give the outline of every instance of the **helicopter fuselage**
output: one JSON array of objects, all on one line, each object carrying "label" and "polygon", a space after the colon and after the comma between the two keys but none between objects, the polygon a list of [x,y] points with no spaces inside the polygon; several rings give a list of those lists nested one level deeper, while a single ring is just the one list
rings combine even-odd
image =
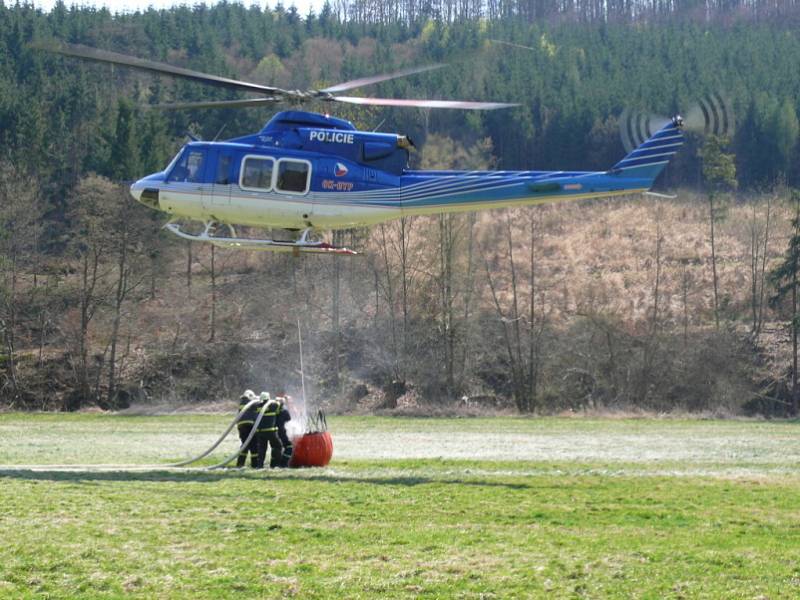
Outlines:
[{"label": "helicopter fuselage", "polygon": [[288,229],[339,229],[382,222],[405,216],[467,211],[641,192],[650,189],[654,178],[683,140],[677,128],[662,130],[609,171],[572,172],[558,171],[418,171],[406,169],[411,142],[401,135],[358,131],[350,122],[314,113],[287,111],[278,114],[257,134],[220,142],[192,142],[186,145],[165,171],[142,178],[131,186],[131,194],[142,203],[176,217],[229,224]]}]

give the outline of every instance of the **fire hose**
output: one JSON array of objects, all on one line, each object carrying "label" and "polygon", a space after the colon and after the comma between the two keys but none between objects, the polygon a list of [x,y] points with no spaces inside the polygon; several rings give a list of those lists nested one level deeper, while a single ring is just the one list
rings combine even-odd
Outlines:
[{"label": "fire hose", "polygon": [[[225,460],[221,462],[206,468],[208,470],[214,470],[223,467],[236,458],[243,451],[247,448],[257,431],[258,426],[264,415],[268,403],[265,402],[258,414],[248,436],[241,445],[239,449]],[[228,435],[234,424],[238,422],[244,414],[246,409],[259,400],[254,400],[247,404],[240,412],[226,431],[220,438],[215,445],[210,448],[201,458],[209,453]],[[189,462],[195,462],[193,460]]]},{"label": "fire hose", "polygon": [[[192,458],[178,462],[152,465],[99,464],[93,465],[0,465],[0,470],[20,470],[30,468],[65,469],[90,469],[94,468],[101,469],[130,470],[148,470],[164,468],[176,468],[185,466],[203,459],[216,449],[229,434],[234,427],[242,418],[247,410],[261,400],[255,399],[246,404],[237,414],[235,418],[217,440],[204,452]],[[199,470],[214,470],[224,467],[235,459],[240,453],[246,449],[257,432],[257,428],[264,415],[267,404],[266,402],[259,411],[249,435],[237,450],[223,461],[210,466],[193,468]]]},{"label": "fire hose", "polygon": [[[182,467],[198,461],[206,457],[217,448],[241,419],[249,408],[258,403],[260,399],[254,399],[249,402],[242,408],[228,427],[217,440],[206,451],[195,457],[175,463],[170,463],[162,466],[169,467]],[[235,459],[249,444],[256,432],[258,425],[262,419],[266,403],[259,412],[248,437],[242,444],[235,454],[231,455],[228,459],[211,467],[205,467],[208,469],[220,468]]]}]

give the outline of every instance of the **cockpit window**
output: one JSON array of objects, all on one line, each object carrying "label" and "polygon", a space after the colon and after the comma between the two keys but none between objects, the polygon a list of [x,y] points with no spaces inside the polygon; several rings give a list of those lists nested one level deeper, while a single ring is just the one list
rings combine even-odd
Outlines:
[{"label": "cockpit window", "polygon": [[310,172],[310,164],[305,161],[301,161],[285,159],[281,159],[278,164],[277,184],[276,187],[279,191],[304,194],[308,191],[309,178]]},{"label": "cockpit window", "polygon": [[243,189],[262,190],[269,190],[272,186],[272,175],[274,162],[273,158],[249,156],[244,159],[244,163],[241,170],[240,185]]},{"label": "cockpit window", "polygon": [[168,177],[168,181],[177,182],[202,182],[204,157],[204,152],[196,150],[188,150],[180,159],[170,173]]},{"label": "cockpit window", "polygon": [[173,168],[180,158],[182,154],[182,150],[175,155],[164,170],[166,172],[170,174]]}]

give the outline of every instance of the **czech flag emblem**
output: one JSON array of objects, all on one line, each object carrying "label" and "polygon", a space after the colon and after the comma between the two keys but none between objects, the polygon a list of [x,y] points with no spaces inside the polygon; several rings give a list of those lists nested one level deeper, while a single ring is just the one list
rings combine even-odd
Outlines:
[{"label": "czech flag emblem", "polygon": [[347,168],[343,163],[337,162],[335,166],[335,176],[337,177],[341,177],[345,176],[348,172]]}]

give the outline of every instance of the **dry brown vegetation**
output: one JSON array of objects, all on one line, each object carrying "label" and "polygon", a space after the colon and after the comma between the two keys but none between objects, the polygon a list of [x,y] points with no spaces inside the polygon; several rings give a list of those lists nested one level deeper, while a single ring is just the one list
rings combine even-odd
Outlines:
[{"label": "dry brown vegetation", "polygon": [[[513,408],[523,411],[600,410],[698,411],[785,413],[788,352],[784,313],[767,305],[771,291],[761,276],[780,256],[787,243],[789,211],[779,195],[731,200],[717,234],[721,327],[716,330],[713,314],[707,206],[703,197],[685,193],[675,200],[646,197],[554,205],[453,216],[411,218],[345,234],[341,241],[362,251],[356,258],[302,256],[215,250],[212,279],[211,249],[160,237],[130,245],[124,294],[116,311],[119,284],[119,242],[105,241],[95,288],[86,300],[92,308],[92,321],[85,323],[87,359],[80,356],[82,298],[86,295],[79,252],[18,264],[13,360],[17,387],[4,383],[5,404],[17,407],[72,408],[90,403],[117,408],[133,402],[204,402],[233,397],[245,387],[285,388],[299,396],[297,320],[304,335],[307,381],[311,396],[338,410],[440,411],[443,406],[461,406],[466,412]],[[150,215],[137,207],[133,232],[153,229]],[[764,261],[764,236],[768,207],[770,220]],[[114,379],[109,377],[114,346]]]}]

